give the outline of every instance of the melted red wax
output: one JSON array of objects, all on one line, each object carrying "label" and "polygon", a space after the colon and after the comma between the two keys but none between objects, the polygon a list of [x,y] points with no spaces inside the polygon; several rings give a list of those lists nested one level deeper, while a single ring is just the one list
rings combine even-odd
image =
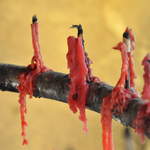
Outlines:
[{"label": "melted red wax", "polygon": [[102,114],[101,118],[102,128],[102,136],[103,150],[113,150],[114,148],[113,149],[112,134],[112,117],[111,106],[110,99],[112,99],[108,96],[103,99],[102,108],[101,114]]},{"label": "melted red wax", "polygon": [[143,74],[144,81],[144,85],[142,93],[142,97],[146,102],[147,103],[143,104],[139,111],[138,111],[136,119],[135,119],[133,124],[134,124],[136,132],[141,136],[142,142],[144,142],[144,137],[145,139],[144,132],[145,131],[147,130],[147,126],[149,126],[149,122],[145,122],[146,120],[150,115],[150,102],[148,102],[150,99],[150,54],[147,54],[144,58],[142,62],[142,64],[144,67],[144,76]]},{"label": "melted red wax", "polygon": [[131,94],[130,90],[124,88],[125,86],[126,79],[128,78],[128,69],[129,65],[128,61],[129,62],[127,50],[126,51],[127,47],[126,44],[122,42],[121,42],[117,44],[118,45],[112,48],[120,50],[122,59],[122,65],[120,78],[115,87],[112,91],[111,96],[111,106],[112,110],[114,108],[116,108],[114,109],[120,113],[123,111],[127,104],[127,99],[131,98],[130,97],[130,93]]},{"label": "melted red wax", "polygon": [[142,140],[143,144],[145,139],[144,132],[145,130],[146,132],[149,128],[149,125],[150,121],[147,119],[145,118],[149,118],[150,114],[150,102],[146,102],[146,103],[142,105],[137,114],[136,120],[135,118],[133,125],[134,123],[135,130],[140,136]]},{"label": "melted red wax", "polygon": [[20,110],[21,120],[22,131],[21,135],[23,136],[23,143],[21,144],[28,144],[28,142],[26,138],[26,130],[27,122],[25,118],[25,113],[27,113],[26,102],[26,95],[29,94],[31,99],[33,95],[33,90],[34,86],[33,82],[38,74],[49,70],[44,66],[42,59],[42,57],[40,53],[40,48],[38,36],[38,23],[33,23],[35,24],[31,24],[32,36],[32,42],[34,50],[34,55],[32,59],[31,63],[28,67],[28,72],[22,73],[19,77],[20,85],[19,83],[18,90],[20,94],[19,97]]},{"label": "melted red wax", "polygon": [[[113,48],[121,51],[122,63],[121,74],[119,79],[116,85],[113,89],[110,95],[109,95],[103,99],[102,110],[102,117],[101,119],[103,131],[102,135],[103,137],[103,149],[106,150],[113,150],[112,133],[112,111],[113,109],[114,113],[122,113],[125,109],[130,99],[133,98],[137,97],[137,94],[128,89],[125,89],[125,84],[127,79],[128,81],[128,72],[130,69],[130,75],[129,73],[131,87],[134,87],[134,80],[135,76],[133,64],[133,58],[131,53],[127,52],[127,46],[124,42],[120,42],[114,47]],[[131,45],[131,49],[133,50],[135,46],[134,41],[134,37],[131,31],[127,27],[126,31],[128,31],[130,35]]]},{"label": "melted red wax", "polygon": [[[128,32],[130,37],[130,52],[127,51],[128,47],[127,47],[126,43],[122,42],[120,42],[116,45],[118,46],[112,47],[115,49],[120,50],[122,59],[122,63],[121,74],[120,78],[112,92],[111,102],[112,104],[112,110],[115,106],[115,110],[116,110],[121,113],[126,107],[130,98],[134,98],[139,96],[134,88],[135,88],[134,80],[136,77],[134,69],[134,62],[132,54],[132,52],[135,48],[135,39],[132,30],[128,28],[126,28],[125,32]],[[133,91],[132,92],[129,88],[125,89],[125,83],[128,78],[130,79],[130,87],[135,90]]]},{"label": "melted red wax", "polygon": [[144,85],[142,93],[142,98],[146,100],[150,100],[150,54],[147,54],[144,58],[142,62],[142,64],[144,67],[144,72],[143,76],[144,80]]},{"label": "melted red wax", "polygon": [[101,118],[103,133],[102,132],[103,140],[103,149],[106,150],[113,150],[112,137],[112,109],[115,108],[115,111],[118,112],[122,112],[126,104],[126,90],[124,89],[125,81],[127,76],[128,66],[128,59],[126,49],[126,45],[122,42],[121,42],[115,47],[113,48],[118,49],[121,51],[122,61],[121,75],[119,80],[116,85],[114,89],[113,89],[111,94],[103,99],[102,110],[102,118]]},{"label": "melted red wax", "polygon": [[122,42],[120,42],[114,47],[112,48],[119,50],[120,50],[121,54],[122,61],[122,65],[120,78],[116,85],[116,87],[123,87],[124,88],[126,77],[127,79],[128,69],[128,58],[127,49],[126,51],[127,47],[126,44]]},{"label": "melted red wax", "polygon": [[71,110],[75,113],[79,108],[80,114],[79,118],[82,122],[83,120],[84,125],[83,127],[84,131],[87,131],[87,121],[85,113],[85,107],[87,95],[88,89],[89,87],[87,83],[88,69],[85,60],[85,54],[82,43],[82,38],[80,37],[77,38],[73,37],[68,37],[68,51],[67,55],[68,67],[70,70],[69,76],[70,78],[70,91],[68,97],[68,102]]}]

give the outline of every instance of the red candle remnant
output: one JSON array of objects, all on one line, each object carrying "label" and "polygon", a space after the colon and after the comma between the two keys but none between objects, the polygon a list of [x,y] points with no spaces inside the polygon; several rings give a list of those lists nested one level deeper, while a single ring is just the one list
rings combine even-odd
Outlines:
[{"label": "red candle remnant", "polygon": [[85,62],[85,56],[83,47],[82,42],[82,38],[80,37],[77,38],[73,37],[68,37],[68,51],[67,55],[68,67],[70,70],[70,75],[69,73],[70,81],[70,86],[69,84],[70,90],[68,98],[68,101],[70,108],[74,113],[78,111],[77,110],[78,108],[80,112],[80,116],[79,118],[82,122],[83,120],[84,125],[83,127],[84,131],[87,131],[87,121],[85,113],[85,107],[87,95],[88,89],[89,88],[87,83],[86,81],[88,73],[88,69]]},{"label": "red candle remnant", "polygon": [[34,81],[37,76],[38,75],[43,72],[48,71],[48,68],[45,67],[43,63],[42,58],[40,51],[39,39],[38,30],[38,25],[36,16],[33,16],[32,21],[33,23],[31,24],[32,36],[32,42],[34,50],[34,56],[32,57],[31,64],[27,66],[28,70],[28,71],[24,73],[20,74],[19,79],[20,83],[18,87],[18,90],[20,94],[19,97],[20,109],[21,121],[22,131],[21,135],[23,136],[23,145],[26,144],[28,144],[28,142],[26,138],[26,130],[27,122],[25,118],[25,114],[27,113],[26,102],[26,95],[29,94],[31,99],[33,95],[34,85]]},{"label": "red candle remnant", "polygon": [[142,142],[144,142],[144,137],[145,139],[144,132],[146,129],[147,131],[147,126],[149,126],[149,122],[146,123],[146,118],[150,116],[150,101],[149,103],[150,99],[150,54],[147,54],[144,58],[142,62],[142,64],[144,67],[144,72],[143,76],[144,80],[144,85],[142,93],[142,97],[144,101],[145,100],[146,103],[144,104],[143,105],[140,109],[137,114],[137,116],[133,123],[135,127],[135,131],[141,136]]},{"label": "red candle remnant", "polygon": [[70,90],[68,97],[68,101],[70,109],[75,113],[76,113],[79,108],[80,114],[79,118],[82,122],[83,120],[83,129],[86,133],[87,129],[87,121],[85,113],[85,106],[87,98],[87,95],[89,87],[88,83],[91,82],[100,82],[99,78],[96,77],[92,75],[92,71],[90,67],[90,66],[92,63],[92,62],[88,56],[89,55],[85,52],[84,47],[83,30],[81,25],[80,24],[78,25],[72,25],[71,29],[72,28],[77,28],[78,32],[78,36],[77,38],[70,36],[67,41],[68,41],[68,52],[66,58],[67,56],[68,67],[70,70],[69,76],[70,80],[70,86],[69,84]]},{"label": "red candle remnant", "polygon": [[125,108],[126,107],[128,103],[127,104],[127,99],[131,98],[129,90],[128,90],[124,88],[126,79],[128,72],[128,57],[126,49],[126,45],[122,42],[121,42],[115,47],[113,48],[118,49],[121,51],[122,60],[122,64],[121,75],[119,80],[116,85],[112,91],[112,93],[108,96],[103,99],[102,110],[102,117],[101,119],[103,132],[102,137],[103,135],[103,149],[106,150],[113,150],[112,135],[112,128],[111,130],[112,122],[112,109],[115,110],[116,113],[122,113]]},{"label": "red candle remnant", "polygon": [[[134,37],[130,29],[127,28],[124,33],[123,36],[124,37],[123,42],[119,42],[115,47],[112,48],[119,50],[120,50],[122,59],[122,63],[121,74],[119,79],[116,85],[113,89],[110,95],[109,95],[103,99],[102,110],[102,117],[101,119],[103,131],[103,149],[106,150],[113,150],[112,135],[112,111],[113,109],[114,113],[122,113],[125,109],[130,99],[133,98],[137,97],[137,93],[132,90],[130,90],[130,85],[133,89],[134,87],[134,80],[135,76],[133,64],[133,59],[131,54],[131,50],[133,50],[135,46],[134,39]],[[128,85],[126,85],[127,83],[128,81]]]},{"label": "red candle remnant", "polygon": [[144,58],[142,62],[142,64],[144,67],[144,72],[143,76],[144,80],[144,85],[142,93],[142,98],[146,100],[150,100],[150,53],[148,54],[144,57]]},{"label": "red candle remnant", "polygon": [[112,110],[114,107],[115,109],[118,113],[124,112],[123,111],[126,107],[128,103],[128,99],[133,98],[131,97],[136,97],[136,94],[131,92],[131,90],[127,88],[126,90],[125,85],[127,79],[128,81],[128,74],[129,64],[129,60],[127,51],[127,47],[125,43],[123,42],[121,42],[116,46],[112,48],[120,50],[122,58],[122,62],[121,75],[119,80],[113,90],[111,94],[112,95],[111,98],[111,106]]},{"label": "red candle remnant", "polygon": [[144,143],[145,138],[144,131],[148,130],[150,121],[148,119],[146,121],[146,117],[147,118],[150,116],[150,102],[146,102],[144,105],[143,103],[143,107],[142,105],[139,111],[138,110],[137,116],[133,123],[134,127],[135,127],[135,131],[139,134],[141,138],[143,143]]}]

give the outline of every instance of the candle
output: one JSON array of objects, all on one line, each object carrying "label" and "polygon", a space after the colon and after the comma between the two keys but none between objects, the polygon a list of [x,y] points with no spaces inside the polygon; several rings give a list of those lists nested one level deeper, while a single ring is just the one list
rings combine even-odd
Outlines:
[{"label": "candle", "polygon": [[68,52],[66,56],[67,57],[68,67],[70,69],[69,76],[70,80],[70,84],[69,85],[70,89],[68,97],[68,101],[70,109],[75,113],[79,110],[80,111],[80,115],[79,118],[83,123],[83,129],[86,133],[87,129],[87,121],[85,113],[85,106],[86,104],[88,91],[89,87],[88,83],[91,82],[100,82],[99,78],[96,77],[92,75],[92,71],[90,67],[90,66],[92,63],[92,62],[88,56],[87,52],[85,52],[84,47],[83,30],[81,25],[80,24],[78,25],[72,25],[71,28],[77,28],[78,31],[77,38],[72,36],[68,37],[67,41],[68,45]]},{"label": "candle", "polygon": [[114,110],[116,114],[122,113],[125,109],[127,106],[130,99],[132,98],[139,97],[134,89],[131,90],[131,88],[134,88],[134,80],[135,76],[133,64],[133,58],[131,54],[131,50],[133,50],[135,46],[133,33],[132,33],[131,29],[129,29],[127,28],[124,33],[123,36],[123,42],[120,42],[114,47],[113,48],[120,51],[121,53],[122,63],[121,74],[119,79],[116,85],[113,89],[110,95],[109,95],[103,99],[102,110],[102,118],[101,118],[103,133],[102,132],[103,140],[103,149],[106,150],[113,150],[112,133],[111,124],[112,126],[112,112],[110,111]]},{"label": "candle", "polygon": [[67,55],[68,67],[70,70],[69,76],[70,80],[70,84],[69,85],[70,89],[68,97],[68,102],[71,110],[75,113],[79,108],[80,114],[79,118],[82,122],[83,120],[83,127],[84,131],[87,131],[87,121],[85,113],[85,107],[87,96],[89,86],[88,85],[86,81],[88,73],[88,69],[85,62],[85,56],[83,47],[82,42],[82,38],[80,37],[75,38],[70,36],[67,40],[68,42],[68,51]]},{"label": "candle", "polygon": [[20,74],[19,76],[19,80],[20,82],[18,87],[19,95],[20,112],[21,120],[21,124],[22,130],[21,134],[23,138],[23,143],[21,144],[28,144],[28,140],[26,138],[26,130],[27,122],[25,118],[25,114],[27,113],[26,101],[26,97],[27,93],[32,99],[34,87],[34,81],[37,76],[38,75],[43,72],[48,71],[48,68],[44,66],[44,64],[42,60],[42,57],[40,53],[39,37],[38,32],[38,25],[36,16],[33,16],[32,21],[31,27],[32,35],[32,42],[34,50],[34,56],[32,58],[31,63],[32,64],[28,65],[28,71]]}]

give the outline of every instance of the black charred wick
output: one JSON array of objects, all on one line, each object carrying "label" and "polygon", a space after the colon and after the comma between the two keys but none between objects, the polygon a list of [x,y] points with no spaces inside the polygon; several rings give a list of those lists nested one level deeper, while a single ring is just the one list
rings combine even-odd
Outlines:
[{"label": "black charred wick", "polygon": [[83,35],[83,29],[81,24],[77,25],[72,25],[71,28],[77,28],[78,32],[78,35],[77,33],[78,37],[79,37]]},{"label": "black charred wick", "polygon": [[76,28],[78,32],[77,35],[77,36],[82,38],[82,44],[84,48],[84,42],[83,33],[83,29],[81,24],[78,25],[72,25],[71,28]]},{"label": "black charred wick", "polygon": [[32,18],[32,23],[34,23],[32,24],[37,23],[38,20],[36,15],[35,14]]},{"label": "black charred wick", "polygon": [[128,32],[124,32],[123,34],[123,38],[130,39],[130,36]]}]

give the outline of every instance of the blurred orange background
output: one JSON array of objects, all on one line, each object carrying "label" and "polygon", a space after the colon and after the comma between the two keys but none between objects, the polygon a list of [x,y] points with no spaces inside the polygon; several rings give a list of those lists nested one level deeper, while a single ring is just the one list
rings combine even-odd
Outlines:
[{"label": "blurred orange background", "polygon": [[[68,28],[73,24],[82,24],[84,29],[84,34],[86,50],[93,61],[93,73],[101,79],[109,84],[114,85],[119,77],[121,64],[120,52],[112,50],[112,46],[116,45],[122,38],[122,34],[126,27],[127,26],[131,27],[135,33],[136,41],[136,50],[134,54],[135,60],[135,66],[137,74],[136,86],[139,91],[141,91],[143,84],[142,73],[143,75],[143,69],[141,65],[142,58],[149,52],[150,46],[149,42],[150,36],[149,28],[150,24],[149,0],[141,0],[128,0],[124,1],[116,0],[54,0],[0,0],[0,62],[5,63],[21,65],[29,65],[33,52],[31,41],[31,30],[30,32],[31,17],[35,14],[39,17],[40,29],[40,36],[41,50],[45,64],[45,65],[54,70],[60,72],[68,73],[66,62],[66,57],[67,47],[66,38],[70,35],[76,35],[76,31]],[[21,132],[19,110],[18,97],[18,93],[0,92],[1,103],[0,108],[0,116],[1,120],[0,127],[0,149],[5,150],[78,150],[98,150],[102,149],[101,142],[101,135],[100,116],[98,113],[87,111],[88,124],[89,132],[85,135],[82,130],[82,124],[78,119],[78,114],[75,115],[69,110],[68,105],[55,101],[39,98],[27,99],[28,109],[27,119],[29,124],[27,133],[30,144],[26,146],[22,146],[20,132]],[[116,122],[113,123],[114,136],[114,141],[116,150],[124,150],[123,126]],[[140,150],[141,146],[139,142],[139,138],[134,133],[134,148]]]}]

